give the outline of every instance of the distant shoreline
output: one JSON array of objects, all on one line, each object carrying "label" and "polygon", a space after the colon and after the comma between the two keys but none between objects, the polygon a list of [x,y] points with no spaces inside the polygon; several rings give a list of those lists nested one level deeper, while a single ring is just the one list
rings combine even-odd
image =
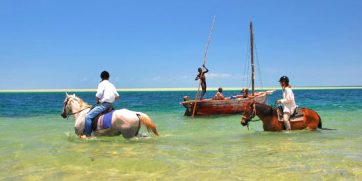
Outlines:
[{"label": "distant shoreline", "polygon": [[[0,90],[0,93],[16,93],[37,92],[66,92],[70,93],[77,92],[96,92],[96,89],[22,89],[12,90],[8,89],[10,90]],[[142,92],[161,91],[197,91],[197,88],[123,88],[121,89],[116,89],[120,92]],[[343,89],[362,89],[362,86],[304,86],[302,87],[293,87],[294,90],[324,90]],[[256,88],[257,91],[264,90],[279,90],[282,88],[278,87],[266,87],[264,88]],[[243,89],[239,87],[225,87],[224,90],[235,90],[237,91]],[[211,91],[215,91],[219,88],[213,87],[207,89]]]}]

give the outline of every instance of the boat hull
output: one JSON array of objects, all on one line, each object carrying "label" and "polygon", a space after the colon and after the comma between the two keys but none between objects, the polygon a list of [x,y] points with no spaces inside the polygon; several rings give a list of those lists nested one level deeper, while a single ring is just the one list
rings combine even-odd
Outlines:
[{"label": "boat hull", "polygon": [[[264,95],[254,96],[256,97],[241,98],[235,99],[215,100],[207,99],[205,100],[197,101],[195,115],[209,115],[228,114],[239,114],[243,112],[245,108],[244,107],[245,103],[254,101],[265,104],[267,101],[267,96],[265,93]],[[184,116],[192,116],[193,112],[194,106],[195,101],[186,101],[181,103],[186,109]]]}]

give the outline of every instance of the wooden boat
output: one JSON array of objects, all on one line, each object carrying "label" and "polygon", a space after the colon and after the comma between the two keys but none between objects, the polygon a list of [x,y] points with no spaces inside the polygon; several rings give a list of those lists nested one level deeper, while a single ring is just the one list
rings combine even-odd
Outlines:
[{"label": "wooden boat", "polygon": [[[241,96],[237,96],[236,98],[230,98],[230,97],[223,100],[218,100],[206,99],[197,101],[195,113],[195,115],[207,115],[228,114],[238,114],[243,112],[244,110],[244,104],[248,102],[255,101],[261,103],[266,103],[267,101],[267,96],[273,93],[271,92],[273,91],[267,91],[265,92],[259,92],[253,96],[249,96],[245,98]],[[192,101],[185,101],[181,103],[186,109],[184,116],[192,116],[194,107],[195,100]]]},{"label": "wooden boat", "polygon": [[252,75],[251,74],[252,90],[252,94],[248,96],[244,97],[242,95],[225,98],[224,100],[218,100],[208,99],[198,100],[194,100],[190,101],[188,97],[184,97],[184,102],[180,102],[186,109],[184,116],[205,115],[230,114],[241,114],[244,110],[244,104],[251,101],[255,101],[261,103],[267,103],[267,99],[268,95],[272,94],[274,91],[257,92],[257,94],[254,89],[254,50],[252,22],[250,24],[250,43]]}]

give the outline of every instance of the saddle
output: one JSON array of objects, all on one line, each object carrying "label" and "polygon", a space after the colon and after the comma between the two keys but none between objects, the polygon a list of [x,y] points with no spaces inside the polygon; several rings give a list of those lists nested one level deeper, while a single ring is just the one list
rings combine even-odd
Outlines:
[{"label": "saddle", "polygon": [[[107,113],[111,113],[115,110],[114,107],[110,107],[110,108],[99,114],[99,115],[92,119],[92,130],[94,131],[100,128],[99,127],[98,121],[101,120],[102,122],[102,128],[100,129],[103,129],[107,127],[110,128],[110,124],[108,124],[104,125],[103,121],[105,120],[105,117]],[[108,118],[107,120],[112,118],[111,115],[113,114],[110,114],[110,118],[106,117]]]},{"label": "saddle", "polygon": [[[292,122],[303,121],[304,113],[302,111],[303,108],[297,107],[294,111],[292,115],[291,113],[290,120],[288,121]],[[280,111],[277,111],[279,115],[279,121],[283,122],[283,107],[281,106],[280,105],[277,109]]]}]

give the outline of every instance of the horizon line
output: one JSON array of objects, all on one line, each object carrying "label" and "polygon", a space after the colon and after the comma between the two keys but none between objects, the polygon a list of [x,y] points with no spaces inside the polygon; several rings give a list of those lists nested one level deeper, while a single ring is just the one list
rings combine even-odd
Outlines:
[{"label": "horizon line", "polygon": [[[96,92],[97,88],[72,88],[66,89],[68,88],[63,88],[61,89],[2,89],[1,88],[0,93],[25,92]],[[138,92],[147,91],[197,91],[197,88],[174,88],[168,87],[170,88],[164,87],[165,88],[159,87],[161,88],[121,88],[117,89],[117,91],[124,92],[135,92],[140,91]],[[335,89],[362,89],[362,86],[296,86],[292,88],[295,90],[316,90]],[[282,88],[278,87],[258,87],[254,89],[258,91],[263,90],[279,90]],[[242,87],[224,87],[223,90],[229,91],[236,90],[242,90]],[[214,91],[217,91],[218,87],[211,87],[207,89],[209,90]]]}]

